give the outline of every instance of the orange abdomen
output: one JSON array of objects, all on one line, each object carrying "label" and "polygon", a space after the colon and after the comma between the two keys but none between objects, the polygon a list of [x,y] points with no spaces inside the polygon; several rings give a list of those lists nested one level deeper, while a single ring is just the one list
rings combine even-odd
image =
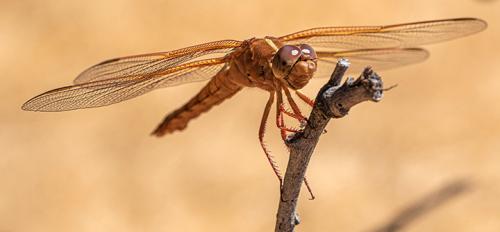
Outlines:
[{"label": "orange abdomen", "polygon": [[178,109],[169,114],[165,118],[152,133],[154,136],[162,136],[178,130],[180,131],[186,128],[189,121],[197,117],[210,109],[214,106],[229,98],[238,92],[242,87],[229,79],[230,77],[224,69],[215,76],[202,88],[200,92],[184,105]]}]

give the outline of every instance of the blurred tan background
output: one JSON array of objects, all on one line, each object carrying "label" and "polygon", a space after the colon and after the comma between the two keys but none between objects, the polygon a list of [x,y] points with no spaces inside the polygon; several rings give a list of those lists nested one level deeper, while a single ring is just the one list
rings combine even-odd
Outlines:
[{"label": "blurred tan background", "polygon": [[[427,47],[431,52],[430,59],[421,64],[381,73],[387,85],[398,83],[399,87],[387,93],[382,102],[361,104],[344,119],[332,121],[317,148],[308,170],[308,177],[317,196],[317,200],[309,201],[303,191],[299,211],[303,222],[298,231],[367,231],[385,222],[403,207],[455,178],[468,178],[474,182],[474,190],[451,201],[412,224],[406,231],[500,231],[500,110],[498,106],[500,81],[500,49],[500,2],[467,0],[377,1],[152,1],[78,1],[0,1],[0,69],[2,73],[0,98],[0,231],[273,231],[279,194],[278,184],[259,146],[257,132],[267,93],[256,89],[248,89],[191,123],[186,131],[158,139],[148,135],[166,114],[185,102],[202,87],[203,82],[159,90],[123,103],[103,108],[57,113],[22,112],[19,108],[24,101],[46,90],[70,84],[75,76],[84,69],[105,59],[126,55],[169,50],[220,39],[246,39],[256,36],[281,35],[312,27],[335,25],[377,25],[456,17],[479,17],[489,22],[489,29],[477,35]],[[287,153],[271,123],[268,141],[283,167],[286,163]],[[313,97],[322,84],[323,79],[311,82],[305,91]]]}]

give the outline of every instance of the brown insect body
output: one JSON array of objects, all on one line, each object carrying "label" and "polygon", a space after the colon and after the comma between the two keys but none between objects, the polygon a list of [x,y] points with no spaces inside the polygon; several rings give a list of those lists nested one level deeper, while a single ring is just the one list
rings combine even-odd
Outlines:
[{"label": "brown insect body", "polygon": [[[265,127],[272,107],[276,102],[276,125],[281,131],[281,136],[284,141],[289,133],[298,131],[284,125],[284,114],[297,119],[301,124],[306,122],[292,96],[290,90],[294,90],[299,98],[311,106],[314,102],[298,91],[306,85],[312,77],[329,77],[339,57],[351,60],[350,72],[360,72],[367,64],[378,70],[389,69],[420,62],[428,58],[429,54],[426,50],[417,46],[440,42],[462,37],[482,31],[487,27],[487,23],[481,19],[471,18],[456,18],[379,26],[323,27],[309,29],[278,37],[255,38],[243,41],[233,40],[220,40],[169,51],[122,57],[102,62],[87,69],[74,80],[74,84],[45,92],[28,100],[22,107],[23,110],[54,112],[106,106],[134,98],[156,89],[193,82],[211,80],[194,97],[181,107],[168,115],[152,134],[159,136],[185,129],[189,121],[232,96],[245,87],[256,87],[269,92],[269,98],[265,106],[259,129],[259,141],[273,170],[281,183],[281,174],[273,158],[264,141]],[[288,104],[292,111],[285,109],[283,104]],[[215,54],[215,58],[207,57]]]},{"label": "brown insect body", "polygon": [[299,89],[304,87],[313,76],[316,69],[316,60],[304,59],[297,62],[291,70],[285,81],[279,79],[273,74],[271,62],[278,48],[282,47],[284,44],[274,37],[266,37],[265,39],[255,38],[243,41],[243,44],[225,58],[231,61],[223,68],[189,101],[181,107],[168,115],[164,119],[153,132],[154,135],[161,136],[178,130],[182,130],[186,128],[189,121],[206,112],[216,105],[231,97],[244,87],[256,87],[271,92],[275,92],[280,90],[280,85],[286,84],[285,88]]}]

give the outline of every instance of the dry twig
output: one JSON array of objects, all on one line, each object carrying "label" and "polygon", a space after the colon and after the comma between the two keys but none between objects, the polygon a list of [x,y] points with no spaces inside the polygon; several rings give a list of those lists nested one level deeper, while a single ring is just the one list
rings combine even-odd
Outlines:
[{"label": "dry twig", "polygon": [[358,79],[354,80],[349,78],[341,85],[342,78],[349,66],[349,62],[344,59],[340,59],[329,81],[322,87],[317,96],[306,127],[302,131],[297,133],[287,141],[287,145],[290,149],[290,156],[283,184],[277,217],[275,231],[280,232],[285,232],[293,231],[295,226],[299,224],[299,220],[296,211],[297,202],[301,187],[308,164],[317,143],[327,124],[331,118],[340,118],[345,116],[353,106],[365,101],[380,101],[384,90],[382,80],[370,67],[366,68]]}]

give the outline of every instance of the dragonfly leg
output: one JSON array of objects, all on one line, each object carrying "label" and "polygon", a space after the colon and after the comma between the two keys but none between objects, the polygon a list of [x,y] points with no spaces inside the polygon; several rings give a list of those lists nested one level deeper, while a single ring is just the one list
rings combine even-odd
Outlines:
[{"label": "dragonfly leg", "polygon": [[307,118],[304,116],[303,115],[295,101],[293,99],[288,88],[284,87],[283,89],[285,93],[285,94],[295,116],[291,116],[297,119],[301,125],[301,127],[305,126],[306,123],[307,125]]},{"label": "dragonfly leg", "polygon": [[[282,101],[281,104],[280,108],[281,119],[282,117],[282,112],[292,117],[297,119],[302,124],[306,123],[307,121],[306,117],[303,116],[297,104],[296,104],[287,88],[283,88],[286,96],[289,103],[292,108],[293,112],[290,112],[285,109],[284,109]],[[314,194],[310,186],[306,177],[304,175],[304,183],[310,195],[310,200],[314,200],[315,198]],[[279,91],[278,94],[278,101],[280,101],[281,91]]]},{"label": "dragonfly leg", "polygon": [[310,198],[308,199],[313,200],[315,199],[315,195],[314,195],[307,179],[308,178],[304,176],[304,183],[310,195]]},{"label": "dragonfly leg", "polygon": [[314,100],[310,98],[299,90],[295,90],[296,95],[307,104],[312,107],[313,107],[315,102]]},{"label": "dragonfly leg", "polygon": [[[314,107],[315,100],[314,102],[314,100],[310,98],[299,90],[295,90],[296,95],[307,104],[312,107]],[[324,133],[326,133],[327,132],[325,128]]]},{"label": "dragonfly leg", "polygon": [[280,105],[279,111],[284,114],[289,116],[300,121],[304,119],[306,118],[300,115],[298,115],[293,112],[292,112],[285,108],[283,103],[281,104]]},{"label": "dragonfly leg", "polygon": [[276,112],[276,124],[278,128],[279,128],[281,133],[280,132],[283,141],[286,141],[287,137],[287,132],[291,132],[294,133],[298,132],[298,130],[291,128],[286,127],[285,123],[284,122],[284,118],[283,114],[289,115],[293,117],[295,117],[295,115],[291,112],[287,111],[284,107],[284,105],[281,91],[277,91],[277,102],[276,107],[277,105]]},{"label": "dragonfly leg", "polygon": [[266,104],[263,115],[261,121],[259,131],[259,139],[261,146],[264,151],[269,162],[272,168],[280,183],[280,189],[283,183],[283,178],[280,172],[279,168],[277,164],[274,160],[274,158],[271,153],[268,149],[264,141],[264,138],[267,120],[273,103],[274,101],[274,96],[275,92],[270,92],[270,96]]}]

